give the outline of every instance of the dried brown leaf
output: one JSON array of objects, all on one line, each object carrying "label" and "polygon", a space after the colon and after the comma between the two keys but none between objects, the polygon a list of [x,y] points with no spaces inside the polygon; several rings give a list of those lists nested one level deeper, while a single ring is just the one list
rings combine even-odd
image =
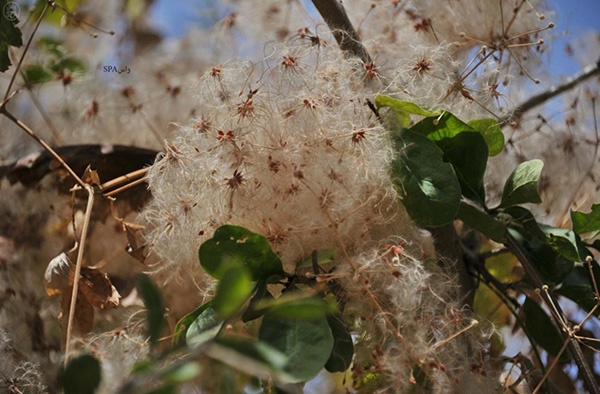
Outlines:
[{"label": "dried brown leaf", "polygon": [[73,264],[65,253],[61,253],[50,261],[44,275],[44,283],[46,291],[49,296],[60,294],[72,283],[72,279],[69,278],[73,267]]},{"label": "dried brown leaf", "polygon": [[81,277],[79,285],[79,293],[87,302],[96,307],[103,309],[113,307],[117,307],[119,304],[120,295],[106,274],[101,272],[97,268],[89,267],[82,267],[81,272]]}]

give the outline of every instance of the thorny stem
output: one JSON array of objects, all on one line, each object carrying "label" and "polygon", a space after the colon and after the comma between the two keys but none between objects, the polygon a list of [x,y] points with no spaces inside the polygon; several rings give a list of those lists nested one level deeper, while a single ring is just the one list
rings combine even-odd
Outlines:
[{"label": "thorny stem", "polygon": [[78,286],[83,258],[87,236],[94,200],[94,191],[92,185],[85,184],[84,188],[88,193],[88,198],[81,235],[79,245],[75,270],[73,284],[67,327],[64,364],[66,368],[69,357],[71,344],[71,339],[75,313],[78,291]]},{"label": "thorny stem", "polygon": [[541,297],[549,308],[557,326],[565,342],[568,342],[568,347],[579,370],[583,378],[584,383],[588,392],[595,394],[600,394],[600,387],[581,349],[579,342],[566,331],[562,329],[563,325],[567,320],[562,309],[554,296],[551,292],[541,290],[547,288],[530,258],[520,246],[509,230],[505,234],[507,241],[506,245],[519,260],[534,288],[539,289]]},{"label": "thorny stem", "polygon": [[312,2],[330,29],[342,51],[346,52],[351,55],[359,59],[366,64],[372,63],[371,57],[362,43],[358,34],[349,19],[342,4],[339,0],[312,0]]},{"label": "thorny stem", "polygon": [[564,84],[552,87],[548,90],[532,97],[518,106],[508,115],[500,120],[500,125],[505,125],[517,119],[526,112],[567,91],[575,87],[586,80],[596,75],[600,75],[600,57],[597,62],[584,68],[581,72],[569,78]]}]

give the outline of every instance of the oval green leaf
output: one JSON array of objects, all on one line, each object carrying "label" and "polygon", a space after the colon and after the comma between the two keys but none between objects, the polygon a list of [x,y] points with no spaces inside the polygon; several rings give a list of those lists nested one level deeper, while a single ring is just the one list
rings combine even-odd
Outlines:
[{"label": "oval green leaf", "polygon": [[474,206],[461,202],[458,213],[458,218],[471,227],[475,229],[489,238],[497,242],[502,243],[506,241],[505,236],[506,228],[505,224],[486,213],[481,211]]},{"label": "oval green leaf", "polygon": [[339,314],[328,315],[327,320],[331,329],[334,339],[334,345],[330,356],[325,365],[325,369],[329,372],[333,373],[346,371],[350,366],[354,353],[354,348],[351,335],[346,325]]},{"label": "oval green leaf", "polygon": [[571,211],[571,215],[572,225],[573,230],[579,234],[584,234],[592,232],[600,232],[600,204],[594,204],[591,209],[591,213],[585,213],[577,211]]},{"label": "oval green leaf", "polygon": [[186,332],[186,342],[190,347],[201,345],[215,338],[223,327],[224,321],[213,307],[209,306],[195,319]]},{"label": "oval green leaf", "polygon": [[495,119],[489,118],[484,118],[482,119],[477,119],[466,122],[467,124],[481,133],[488,147],[489,156],[495,156],[501,152],[504,146],[505,141],[504,136],[498,123]]},{"label": "oval green leaf", "polygon": [[259,333],[259,340],[280,351],[289,358],[283,370],[288,375],[289,383],[296,383],[310,380],[318,374],[327,362],[333,349],[334,341],[331,329],[325,317],[320,317],[312,320],[286,319],[267,311],[263,319]]},{"label": "oval green leaf", "polygon": [[[558,355],[563,343],[563,339],[560,333],[550,318],[539,305],[538,303],[527,297],[523,305],[524,322],[525,328],[536,343],[555,357]],[[568,360],[568,355],[564,352],[561,356],[561,360],[565,361]]]},{"label": "oval green leaf", "polygon": [[458,211],[461,195],[460,185],[452,165],[443,161],[443,152],[431,141],[426,137],[404,129],[395,139],[396,156],[391,166],[392,174],[401,199],[411,218],[420,226],[440,226],[451,222],[455,217]]},{"label": "oval green leaf", "polygon": [[541,199],[538,193],[538,184],[544,164],[539,158],[519,164],[509,177],[504,187],[501,203],[499,207],[508,207],[525,203],[540,203]]},{"label": "oval green leaf", "polygon": [[242,227],[230,225],[225,225],[218,228],[211,239],[204,242],[199,249],[199,257],[201,265],[207,273],[217,279],[221,279],[226,271],[231,267],[232,263],[236,264],[240,263],[249,268],[253,281],[267,280],[272,275],[284,275],[282,264],[280,259],[272,250],[266,238]]},{"label": "oval green leaf", "polygon": [[59,381],[64,390],[64,394],[91,394],[95,393],[101,382],[101,366],[99,360],[89,354],[83,354],[69,360],[66,367],[59,377]]},{"label": "oval green leaf", "polygon": [[250,297],[253,291],[254,285],[252,281],[252,276],[249,270],[246,266],[240,264],[233,266],[226,271],[217,286],[216,294],[213,300],[213,307],[223,319],[227,319],[237,312],[246,302]]},{"label": "oval green leaf", "polygon": [[202,312],[204,312],[208,307],[212,306],[212,300],[206,303],[205,303],[198,307],[193,311],[187,314],[178,321],[175,327],[173,337],[172,344],[172,348],[176,347],[185,343],[187,331],[192,324]]}]

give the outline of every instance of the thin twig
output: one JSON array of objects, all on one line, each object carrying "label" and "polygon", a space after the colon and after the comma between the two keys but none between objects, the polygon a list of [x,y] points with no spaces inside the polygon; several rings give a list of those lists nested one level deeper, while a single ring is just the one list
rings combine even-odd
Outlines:
[{"label": "thin twig", "polygon": [[100,185],[100,189],[104,191],[108,190],[139,178],[141,177],[144,178],[148,172],[149,168],[144,168],[126,174],[113,179],[104,183]]},{"label": "thin twig", "polygon": [[85,184],[84,188],[88,193],[88,198],[80,240],[74,276],[73,286],[70,305],[67,327],[64,364],[66,367],[70,352],[70,347],[74,319],[78,292],[78,286],[81,270],[87,236],[94,200],[94,191],[92,185]]},{"label": "thin twig", "polygon": [[552,87],[546,91],[530,98],[515,108],[511,113],[500,120],[500,125],[505,125],[518,119],[522,114],[571,89],[588,79],[596,75],[600,75],[600,58],[596,63],[586,67],[579,73],[569,78],[564,84]]},{"label": "thin twig", "polygon": [[6,109],[5,105],[0,105],[0,113],[6,116],[10,120],[18,126],[30,136],[37,142],[55,158],[76,181],[82,188],[85,188],[87,184],[80,178],[62,158],[62,157],[52,149],[52,147],[34,133],[33,130],[9,112]]}]

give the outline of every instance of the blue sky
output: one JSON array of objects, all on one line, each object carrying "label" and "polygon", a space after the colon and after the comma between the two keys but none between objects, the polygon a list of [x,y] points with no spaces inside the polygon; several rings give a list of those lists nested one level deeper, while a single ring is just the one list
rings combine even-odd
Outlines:
[{"label": "blue sky", "polygon": [[[600,0],[547,0],[550,8],[556,10],[556,15],[548,20],[555,22],[556,26],[552,32],[555,37],[548,65],[548,71],[553,75],[571,75],[580,70],[580,65],[574,60],[565,55],[564,49],[567,42],[573,38],[589,30],[600,31]],[[216,11],[217,15],[212,15],[210,10],[215,13],[215,9],[206,5],[216,2],[209,0],[180,0],[176,2],[165,0],[158,0],[152,10],[152,22],[159,31],[169,36],[176,37],[184,35],[191,26],[204,23],[209,23],[215,17],[219,18],[227,13],[222,9]]]}]

